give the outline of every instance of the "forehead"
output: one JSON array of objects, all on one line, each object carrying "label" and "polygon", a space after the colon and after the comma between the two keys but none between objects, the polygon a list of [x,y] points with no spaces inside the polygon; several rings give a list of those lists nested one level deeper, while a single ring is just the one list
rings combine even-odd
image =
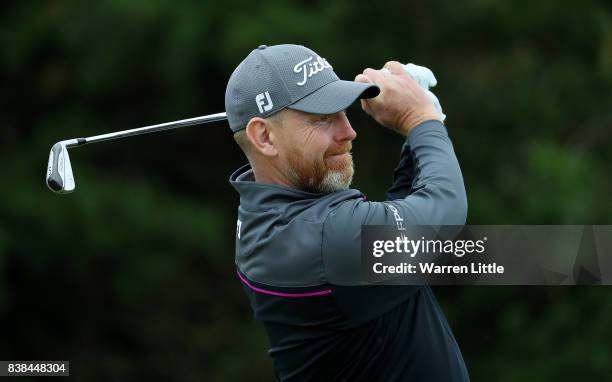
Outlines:
[{"label": "forehead", "polygon": [[285,109],[279,113],[279,116],[284,119],[295,120],[305,120],[311,118],[317,117],[318,115],[316,114],[308,113],[300,111],[287,108]]},{"label": "forehead", "polygon": [[[323,116],[327,116],[324,114],[317,114],[304,112],[286,108],[281,111],[275,115],[278,120],[282,120],[284,123],[289,122],[311,121],[319,119]],[[334,114],[329,114],[330,116]]]},{"label": "forehead", "polygon": [[287,138],[294,144],[303,144],[304,142],[300,143],[296,143],[295,139],[301,141],[304,139],[310,141],[316,136],[322,135],[325,131],[325,129],[317,129],[317,121],[321,119],[321,115],[315,114],[289,109],[285,109],[275,114],[272,117],[273,127],[279,134]]}]

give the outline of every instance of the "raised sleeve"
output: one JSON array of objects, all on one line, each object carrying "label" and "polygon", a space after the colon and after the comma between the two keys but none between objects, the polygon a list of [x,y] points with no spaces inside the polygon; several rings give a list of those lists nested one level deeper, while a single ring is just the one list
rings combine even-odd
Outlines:
[{"label": "raised sleeve", "polygon": [[342,285],[361,285],[360,251],[361,241],[361,225],[464,225],[467,213],[467,198],[459,164],[445,126],[437,121],[427,121],[414,128],[407,137],[401,152],[399,164],[394,174],[394,182],[388,194],[389,201],[381,202],[371,202],[360,199],[354,199],[343,202],[328,214],[322,229],[322,254],[328,278],[331,283]]}]

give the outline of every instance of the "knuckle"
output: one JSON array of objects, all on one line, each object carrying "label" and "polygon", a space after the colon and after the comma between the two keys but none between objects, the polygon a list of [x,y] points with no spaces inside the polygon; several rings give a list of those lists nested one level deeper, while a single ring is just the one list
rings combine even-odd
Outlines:
[{"label": "knuckle", "polygon": [[359,74],[355,77],[355,81],[357,82],[361,82],[366,83],[371,82],[369,78],[365,75],[361,74]]},{"label": "knuckle", "polygon": [[368,74],[372,74],[374,71],[374,69],[370,68],[366,68],[363,72],[363,74],[367,76]]},{"label": "knuckle", "polygon": [[398,61],[392,60],[393,61],[388,61],[385,63],[385,67],[396,66],[401,65]]}]

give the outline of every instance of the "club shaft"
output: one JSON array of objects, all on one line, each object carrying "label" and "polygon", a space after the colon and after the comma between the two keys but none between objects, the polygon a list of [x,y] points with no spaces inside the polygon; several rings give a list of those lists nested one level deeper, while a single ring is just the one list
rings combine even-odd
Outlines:
[{"label": "club shaft", "polygon": [[110,133],[83,138],[73,139],[66,141],[66,147],[72,147],[109,140],[124,138],[132,136],[168,130],[182,127],[198,125],[206,123],[221,121],[227,119],[227,114],[224,112],[214,114],[176,121],[127,130]]}]

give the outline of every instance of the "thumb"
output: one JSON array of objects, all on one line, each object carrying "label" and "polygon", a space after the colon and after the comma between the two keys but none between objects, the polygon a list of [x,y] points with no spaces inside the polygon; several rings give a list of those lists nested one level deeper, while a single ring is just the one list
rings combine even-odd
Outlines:
[{"label": "thumb", "polygon": [[362,109],[367,113],[367,114],[372,115],[372,112],[369,104],[367,99],[362,99],[360,100]]},{"label": "thumb", "polygon": [[[374,83],[370,78],[363,74],[358,74],[355,78],[355,82],[361,83],[374,84]],[[367,113],[367,114],[372,115],[372,111],[368,99],[361,99],[360,101],[362,109]]]}]

